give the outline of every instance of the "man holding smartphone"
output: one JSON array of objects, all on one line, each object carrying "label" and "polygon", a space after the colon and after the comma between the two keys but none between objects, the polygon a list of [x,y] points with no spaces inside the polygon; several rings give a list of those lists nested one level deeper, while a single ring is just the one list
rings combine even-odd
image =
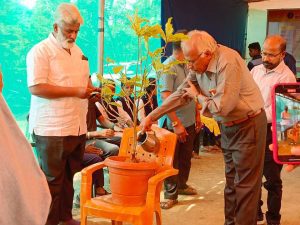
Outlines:
[{"label": "man holding smartphone", "polygon": [[31,101],[29,121],[29,131],[33,134],[39,158],[39,163],[46,176],[52,199],[51,205],[46,225],[54,225],[58,224],[67,225],[78,225],[81,223],[72,219],[73,187],[73,177],[75,173],[81,170],[82,159],[85,148],[86,134],[87,130],[86,117],[88,107],[88,103],[87,99],[93,91],[98,91],[93,87],[89,78],[89,67],[87,58],[84,56],[81,50],[75,43],[76,38],[83,20],[78,9],[74,4],[67,3],[63,3],[58,6],[54,16],[53,32],[50,33],[48,38],[35,45],[29,52],[27,56],[27,62],[28,86],[31,93]]},{"label": "man holding smartphone", "polygon": [[[284,59],[286,48],[286,42],[284,38],[278,35],[273,35],[266,38],[263,45],[262,56],[263,64],[257,66],[252,69],[251,72],[255,81],[259,87],[264,100],[264,108],[266,112],[268,124],[267,127],[267,133],[265,155],[263,174],[266,180],[263,185],[268,192],[268,196],[266,218],[268,225],[279,225],[281,218],[280,212],[282,195],[282,181],[280,175],[283,166],[278,164],[273,160],[273,155],[268,146],[272,143],[272,133],[271,128],[272,116],[271,91],[276,83],[285,83],[296,82],[294,74],[285,64],[283,59]],[[264,216],[261,207],[264,201],[260,200],[258,206],[257,224],[264,224]]]}]

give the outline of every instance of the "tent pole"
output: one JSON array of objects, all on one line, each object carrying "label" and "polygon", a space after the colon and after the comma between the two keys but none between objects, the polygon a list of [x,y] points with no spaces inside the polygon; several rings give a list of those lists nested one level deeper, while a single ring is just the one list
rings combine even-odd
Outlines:
[{"label": "tent pole", "polygon": [[104,54],[104,12],[105,0],[99,0],[98,15],[99,15],[98,20],[99,18],[98,25],[98,73],[102,75],[103,73],[103,64],[104,58],[103,60]]}]

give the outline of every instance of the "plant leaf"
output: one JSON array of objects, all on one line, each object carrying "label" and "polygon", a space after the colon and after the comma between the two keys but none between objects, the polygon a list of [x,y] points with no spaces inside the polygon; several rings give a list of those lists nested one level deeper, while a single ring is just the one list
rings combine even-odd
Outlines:
[{"label": "plant leaf", "polygon": [[114,73],[114,74],[118,74],[119,73],[123,70],[124,66],[116,66],[112,68],[112,69]]},{"label": "plant leaf", "polygon": [[108,57],[106,59],[107,64],[108,63],[113,63],[114,65],[115,61]]}]

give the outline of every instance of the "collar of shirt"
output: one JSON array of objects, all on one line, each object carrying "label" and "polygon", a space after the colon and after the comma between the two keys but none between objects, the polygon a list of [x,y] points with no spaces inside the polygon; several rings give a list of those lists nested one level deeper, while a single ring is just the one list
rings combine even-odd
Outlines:
[{"label": "collar of shirt", "polygon": [[213,54],[213,55],[208,65],[206,72],[207,74],[216,73],[217,73],[217,66],[219,55],[219,51],[220,45],[218,45],[217,48]]},{"label": "collar of shirt", "polygon": [[62,47],[58,42],[53,33],[52,31],[49,35],[49,38],[52,43],[59,48],[63,48]]},{"label": "collar of shirt", "polygon": [[284,61],[281,61],[279,65],[273,69],[268,71],[267,70],[264,66],[263,64],[259,65],[260,66],[260,70],[262,70],[265,75],[273,73],[280,74],[282,74],[284,71],[285,65]]}]

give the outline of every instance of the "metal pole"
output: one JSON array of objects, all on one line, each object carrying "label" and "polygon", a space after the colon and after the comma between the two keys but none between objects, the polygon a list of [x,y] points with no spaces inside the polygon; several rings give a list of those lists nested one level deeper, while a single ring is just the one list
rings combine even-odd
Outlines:
[{"label": "metal pole", "polygon": [[98,25],[98,73],[103,74],[103,64],[104,58],[103,60],[104,54],[104,14],[105,0],[99,0],[98,15],[99,15],[98,20],[99,18]]}]

